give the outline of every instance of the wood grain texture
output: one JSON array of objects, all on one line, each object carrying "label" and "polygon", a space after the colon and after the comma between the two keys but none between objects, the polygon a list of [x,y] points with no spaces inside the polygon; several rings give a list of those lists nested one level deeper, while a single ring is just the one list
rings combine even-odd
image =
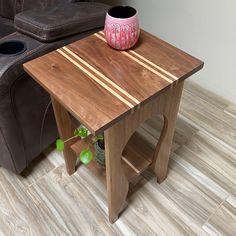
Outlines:
[{"label": "wood grain texture", "polygon": [[164,109],[161,113],[164,117],[164,123],[161,135],[158,143],[155,149],[154,156],[152,162],[152,167],[154,171],[157,176],[157,181],[158,183],[162,183],[165,179],[167,175],[167,171],[169,162],[169,157],[171,150],[172,143],[175,130],[177,116],[178,114],[181,97],[184,84],[184,82],[179,82],[179,83],[175,85],[168,91],[167,91],[165,104]]},{"label": "wood grain texture", "polygon": [[[136,45],[132,50],[126,50],[130,54],[136,55],[136,59],[137,58],[141,59],[159,70],[161,72],[167,75],[174,80],[179,79],[186,78],[187,73],[187,77],[196,72],[195,69],[197,70],[203,66],[203,63],[199,60],[193,57],[171,45],[157,37],[141,29],[141,35],[139,41]],[[196,68],[189,74],[189,68]],[[104,36],[102,32],[99,32],[99,34]],[[144,60],[141,58],[146,58]]]},{"label": "wood grain texture", "polygon": [[215,214],[212,215],[207,222],[203,227],[203,229],[211,235],[223,235],[234,236],[236,231],[236,198],[231,196],[230,195],[224,203],[216,210]]},{"label": "wood grain texture", "polygon": [[[185,79],[203,67],[203,62],[150,35],[142,30],[140,42],[132,52],[121,52],[111,49],[104,41],[93,35],[50,53],[25,64],[24,65],[25,70],[57,100],[94,134],[101,132],[107,129],[117,122],[133,112],[133,111],[159,95],[173,83],[177,83],[180,80]],[[171,68],[169,65],[170,61],[172,64]]]},{"label": "wood grain texture", "polygon": [[[106,164],[107,186],[108,193],[109,215],[110,222],[114,222],[118,217],[124,206],[126,197],[128,193],[128,180],[125,174],[121,164],[123,150],[131,137],[132,140],[132,136],[137,128],[146,120],[154,114],[158,114],[158,112],[162,112],[165,108],[165,107],[169,105],[166,101],[166,94],[163,95],[149,103],[143,106],[132,114],[110,128],[105,131],[106,157]],[[125,160],[130,160],[127,156]],[[124,151],[124,154],[128,154]],[[119,189],[119,191],[116,190]]]},{"label": "wood grain texture", "polygon": [[209,91],[203,87],[202,87],[190,80],[187,80],[185,84],[185,85],[184,89],[190,93],[190,94],[195,96],[199,98],[200,99],[204,100],[207,104],[212,105],[221,110],[224,110],[228,105],[229,107],[229,101]]},{"label": "wood grain texture", "polygon": [[137,104],[138,104],[141,102],[135,98],[128,93],[123,89],[104,75],[98,70],[96,69],[87,62],[80,57],[80,56],[76,54],[72,51],[66,47],[63,47],[63,51],[64,50],[68,53],[75,59],[94,72],[97,76],[101,77],[104,81],[108,83],[124,95],[128,98],[130,99]]},{"label": "wood grain texture", "polygon": [[[129,116],[117,123],[107,130],[105,132],[105,141],[106,170],[109,211],[109,219],[113,224],[117,219],[124,206],[126,197],[128,193],[128,185],[129,181],[126,176],[122,167],[121,162],[122,160],[136,171],[138,174],[141,173],[141,168],[146,169],[151,160],[152,167],[157,177],[158,182],[162,182],[166,178],[172,141],[174,133],[176,119],[180,101],[184,81],[171,87],[167,92],[160,95],[160,96],[146,104]],[[138,162],[134,157],[132,152],[128,153],[132,155],[127,158],[128,152],[124,150],[130,139],[132,145],[132,136],[140,125],[154,115],[161,113],[165,115],[167,124],[165,124],[159,141],[156,146],[156,150],[151,155],[152,149],[145,148],[142,152],[144,152],[143,158],[147,161],[144,163],[140,157]],[[175,102],[171,99],[174,98]],[[124,157],[122,158],[122,153]]]},{"label": "wood grain texture", "polygon": [[[106,168],[105,168],[101,166],[93,159],[86,167],[95,175],[95,177],[99,179],[106,185]],[[72,149],[76,154],[78,157],[80,153],[85,147],[89,147],[95,157],[95,152],[94,147],[92,143],[93,142],[90,135],[89,137],[88,137],[88,138],[81,140],[80,141],[75,143],[71,146]],[[129,182],[132,182],[134,178],[136,178],[137,177],[139,173],[136,172],[131,166],[126,164],[122,159],[121,161],[121,165],[126,177]]]},{"label": "wood grain texture", "polygon": [[[212,177],[210,179],[215,183],[227,194],[236,195],[236,171],[235,173],[236,165],[236,152],[234,152],[225,147],[224,145],[210,137],[204,132],[199,132],[193,136],[191,140],[188,144],[184,145],[175,152],[182,157],[194,168],[200,170],[204,174],[208,174]],[[179,159],[180,162],[183,159]]]},{"label": "wood grain texture", "polygon": [[[80,70],[71,63],[67,63],[67,59],[55,52],[47,55],[46,54],[42,64],[40,60],[35,62],[33,67],[29,65],[28,69],[32,71],[36,77],[42,79],[37,81],[50,93],[54,96],[56,100],[63,104],[66,108],[73,116],[87,127],[91,131],[95,131],[99,133],[101,126],[106,126],[110,122],[113,117],[118,117],[129,110],[129,107],[119,100],[112,96],[104,89],[87,76],[83,74]],[[47,76],[43,76],[44,71],[47,71]],[[63,71],[70,71],[70,73],[63,73]],[[35,70],[34,66],[37,67]]]},{"label": "wood grain texture", "polygon": [[[16,235],[45,235],[49,234],[54,235],[58,235],[61,233],[59,228],[55,231],[51,229],[52,220],[46,220],[46,218],[41,218],[41,212],[38,206],[36,206],[31,198],[27,192],[27,187],[32,186],[35,182],[30,185],[26,186],[24,181],[19,179],[19,177],[1,168],[0,171],[0,200],[1,198],[0,209],[1,212],[0,217],[0,235]],[[24,178],[30,179],[29,176]],[[41,178],[39,177],[37,181]],[[43,175],[40,177],[43,178]],[[44,225],[44,227],[41,226]]]},{"label": "wood grain texture", "polygon": [[[171,87],[167,92],[162,94],[158,97],[146,104],[129,116],[117,123],[107,130],[105,131],[106,149],[105,147],[106,163],[106,183],[108,194],[109,216],[110,222],[114,223],[125,206],[125,201],[129,188],[129,183],[134,177],[139,175],[153,163],[153,168],[157,176],[158,181],[162,182],[166,177],[170,151],[175,127],[176,118],[179,106],[181,94],[183,86],[183,81]],[[136,129],[146,120],[159,113],[164,114],[167,124],[165,124],[161,137],[158,143],[156,151],[143,139],[137,140],[138,134],[135,134]],[[90,136],[87,138],[79,141],[72,146],[72,148],[75,152],[78,155],[85,146],[91,145],[91,140]],[[105,177],[104,172],[94,161],[87,166],[96,173],[94,174],[104,181]],[[139,152],[137,156],[135,151]],[[134,171],[137,175],[133,174]]]},{"label": "wood grain texture", "polygon": [[40,156],[31,163],[30,164],[27,169],[26,169],[21,173],[22,174],[17,176],[19,180],[19,182],[20,180],[25,187],[26,187],[32,184],[33,184],[39,179],[45,175],[49,172],[54,168],[58,167],[60,164],[49,162],[51,161],[47,158],[46,157],[47,154],[43,154],[43,152]]},{"label": "wood grain texture", "polygon": [[44,150],[43,154],[47,157],[46,161],[47,159],[53,166],[57,167],[65,163],[64,158],[64,157],[63,153],[59,152],[55,149],[55,145],[54,144],[52,145],[45,150]]},{"label": "wood grain texture", "polygon": [[[108,211],[106,187],[85,167],[81,166],[72,177],[68,177],[65,168],[62,154],[57,152],[51,147],[44,152],[46,159],[42,156],[26,171],[27,175],[19,177],[0,167],[0,235],[14,236],[25,235],[43,236],[48,235],[61,235],[65,236],[78,235],[164,235],[214,235],[235,236],[235,204],[234,183],[236,170],[234,165],[236,158],[235,151],[221,139],[208,132],[208,122],[204,120],[205,125],[197,128],[191,120],[183,115],[185,98],[180,109],[181,114],[177,119],[168,178],[162,185],[157,185],[155,175],[148,173],[128,198],[128,207],[116,223],[112,225],[108,224],[106,219]],[[161,119],[154,117],[141,126],[139,132],[150,140],[149,144],[155,146],[163,124]],[[215,103],[213,94],[204,92],[199,97],[205,100],[206,104],[195,108],[197,112],[204,113],[208,104],[218,107]],[[186,102],[195,102],[200,90],[195,92],[195,88],[186,87],[190,94]],[[232,123],[235,118],[227,113]],[[220,116],[216,123],[221,124]],[[222,128],[222,138],[225,132]],[[225,107],[232,106],[226,103]],[[225,112],[222,107],[221,112]]]},{"label": "wood grain texture", "polygon": [[226,107],[224,111],[226,111],[224,112],[234,117],[236,117],[236,105],[231,104],[230,106]]},{"label": "wood grain texture", "polygon": [[[124,55],[133,61],[137,63],[149,71],[150,71],[154,74],[160,77],[170,83],[174,82],[173,81],[165,75],[159,72],[158,70],[161,70],[162,72],[166,73],[172,78],[174,77],[174,80],[177,80],[178,78],[172,75],[173,74],[167,72],[158,66],[139,54],[138,54],[132,50],[127,50],[129,51],[120,51],[120,53]],[[104,33],[100,32],[100,34],[95,33],[97,34],[94,35],[103,41],[103,42],[107,43],[105,37],[104,38]],[[157,67],[158,69],[157,71],[156,69]],[[152,67],[150,66],[151,64],[152,66]],[[156,68],[153,68],[154,67]]]},{"label": "wood grain texture", "polygon": [[139,174],[140,174],[146,169],[149,167],[152,161],[154,150],[153,146],[149,144],[149,140],[145,138],[137,132],[135,132],[130,139],[124,149],[122,155],[122,160],[126,162],[130,166]]},{"label": "wood grain texture", "polygon": [[[50,93],[59,132],[61,139],[65,141],[71,137],[75,128],[69,116],[69,112],[91,131],[94,136],[103,131],[105,135],[106,177],[106,183],[108,195],[109,220],[112,224],[117,220],[119,215],[124,208],[125,202],[129,189],[129,179],[135,177],[134,172],[139,175],[150,166],[156,174],[158,183],[163,182],[167,175],[168,164],[178,111],[184,83],[183,79],[185,79],[203,67],[203,62],[183,52],[147,33],[142,30],[140,38],[143,42],[138,45],[135,50],[121,51],[112,50],[107,44],[102,33],[93,35],[59,49],[25,64],[24,68],[30,75]],[[143,153],[139,150],[139,156],[135,157],[130,145],[125,148],[129,140],[142,123],[153,116],[160,114],[164,116],[164,124],[159,141],[156,146],[154,151],[145,147]],[[75,171],[77,155],[81,152],[88,137],[72,147],[74,140],[65,143],[64,156],[68,174],[72,175]],[[103,172],[93,162],[88,166],[100,178],[104,180]],[[172,61],[173,66],[177,67],[182,74],[177,76],[173,70],[163,65],[158,65],[160,58],[165,65]],[[151,56],[157,53],[158,56]]]},{"label": "wood grain texture", "polygon": [[[145,139],[149,140],[149,144],[150,144],[154,147],[155,147],[160,137],[162,128],[164,124],[164,122],[163,117],[159,115],[160,116],[154,116],[148,120],[149,121],[142,124],[142,125],[138,130],[139,134],[140,134],[145,137]],[[184,121],[183,117],[179,115],[176,122],[176,127],[173,141],[172,146],[172,151],[176,151],[179,147],[188,142],[191,138],[198,130],[196,128]]]},{"label": "wood grain texture", "polygon": [[[68,177],[63,165],[53,171],[45,178],[41,179],[37,185],[31,187],[28,191],[29,194],[41,211],[41,216],[45,217],[48,220],[56,218],[55,224],[51,225],[53,231],[59,230],[59,235],[110,235],[120,233],[116,226],[110,228],[110,223],[105,219],[104,214],[105,214],[100,208],[96,201],[96,198],[90,193],[86,187],[87,183],[86,178],[89,176],[79,175]],[[70,216],[66,215],[69,210],[70,212]]]},{"label": "wood grain texture", "polygon": [[[197,96],[186,91],[182,94],[184,94],[182,102],[182,110],[180,114],[186,118],[184,119],[188,119],[188,123],[189,123],[198,129],[203,130],[216,138],[226,144],[229,148],[234,149],[236,148],[236,120],[222,111],[222,109],[217,108],[215,105],[207,103],[201,98]],[[206,108],[203,110],[202,108]]]},{"label": "wood grain texture", "polygon": [[[91,79],[93,80],[106,90],[112,95],[118,99],[122,102],[126,104],[128,107],[133,108],[133,106],[131,103],[121,96],[115,91],[110,87],[108,86],[97,77],[93,74],[91,73],[84,67],[79,63],[75,60],[77,59],[77,61],[79,57],[74,53],[70,50],[65,47],[64,46],[63,50],[66,49],[64,50],[66,51],[62,51],[62,49],[59,49],[56,51],[59,53],[70,62],[73,64],[84,73]],[[72,53],[71,54],[67,54],[68,51]]]}]

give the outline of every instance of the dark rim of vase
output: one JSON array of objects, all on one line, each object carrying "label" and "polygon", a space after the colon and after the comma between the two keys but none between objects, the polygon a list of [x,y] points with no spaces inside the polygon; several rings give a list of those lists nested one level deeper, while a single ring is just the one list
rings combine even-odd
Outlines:
[{"label": "dark rim of vase", "polygon": [[109,16],[116,18],[124,19],[132,17],[136,15],[137,13],[136,9],[132,8],[134,7],[126,6],[114,6],[116,7],[112,7],[108,12]]}]

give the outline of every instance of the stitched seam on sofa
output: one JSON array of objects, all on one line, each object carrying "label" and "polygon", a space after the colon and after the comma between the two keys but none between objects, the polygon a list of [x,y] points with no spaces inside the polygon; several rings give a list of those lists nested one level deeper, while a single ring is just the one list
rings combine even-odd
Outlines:
[{"label": "stitched seam on sofa", "polygon": [[[28,31],[20,27],[16,26],[15,28],[24,33],[34,37],[40,40],[51,40],[49,41],[56,39],[61,38],[59,37],[64,37],[76,34],[85,33],[83,32],[88,31],[94,29],[99,28],[102,26],[98,26],[91,28],[87,29],[83,29],[79,32],[74,29],[74,30],[69,29],[71,31],[63,34],[51,36],[46,34],[51,32],[50,31],[46,32],[43,32],[42,28],[41,30],[42,31],[38,34],[35,33],[35,29],[31,30],[33,31]],[[89,21],[85,22],[88,23],[88,22]]]},{"label": "stitched seam on sofa", "polygon": [[42,140],[44,128],[46,118],[49,110],[52,104],[51,100],[46,106],[44,112],[43,119],[41,124],[40,135],[40,140],[39,147],[41,151],[42,148]]},{"label": "stitched seam on sofa", "polygon": [[[43,32],[40,32],[40,34],[35,34],[34,32],[30,32],[21,28],[17,27],[14,27],[19,30],[23,33],[29,35],[27,36],[31,36],[40,41],[40,40],[43,41],[41,40],[48,41],[53,41],[55,39],[59,39],[60,37],[60,36],[56,36],[52,37],[51,36],[47,37],[49,36]],[[62,36],[63,37],[69,36],[72,34],[67,35],[69,34],[65,34],[63,35]]]},{"label": "stitched seam on sofa", "polygon": [[29,32],[22,30],[20,31],[24,33],[28,32],[27,33],[28,35],[33,37],[38,40],[41,41],[48,43],[49,43],[55,40],[60,40],[60,39],[73,36],[86,33],[87,32],[98,29],[102,28],[98,26],[98,27],[92,29],[86,30],[84,30],[79,33],[77,32],[69,33],[59,36],[52,36],[54,37],[50,36],[49,37],[46,35],[40,35],[40,36],[33,33]]},{"label": "stitched seam on sofa", "polygon": [[[54,26],[52,27],[44,27],[41,25],[42,26],[38,25],[35,25],[28,21],[24,21],[22,22],[28,25],[28,26],[32,26],[41,30],[51,30],[56,29],[60,27],[67,26],[72,26],[70,25],[74,26],[74,24],[77,24],[77,21],[75,21],[68,23],[63,24]],[[94,17],[92,17],[88,19],[84,19],[79,22],[81,23],[86,23],[89,19],[89,21],[91,20],[95,20],[98,16]]]},{"label": "stitched seam on sofa", "polygon": [[[60,27],[65,26],[76,24],[78,23],[76,19],[76,22],[75,20],[71,22],[58,25],[55,25],[51,27],[42,27],[44,26],[37,23],[39,22],[35,21],[29,21],[25,20],[28,18],[23,19],[25,18],[20,18],[20,22],[18,17],[17,19],[18,23],[21,23],[22,22],[28,25],[28,26],[32,26],[39,29],[46,30],[52,30]],[[79,22],[83,23],[88,22],[86,21],[90,20],[88,21],[93,20],[99,17],[100,19],[100,15],[96,15],[96,16],[91,17],[88,19],[83,19]]]},{"label": "stitched seam on sofa", "polygon": [[[65,33],[63,34],[50,36],[52,35],[47,35],[47,33],[51,33],[49,32],[51,31],[45,32],[41,29],[39,30],[42,31],[38,34],[35,33],[35,29],[32,29],[32,31],[28,31],[23,28],[19,27],[20,26],[15,26],[15,28],[22,32],[31,36],[33,36],[40,40],[40,39],[49,40],[57,39],[58,38],[68,36],[75,34],[83,33],[83,32],[91,30],[91,28],[87,29],[84,29],[82,26],[82,30],[79,32],[75,30],[73,25],[68,25],[70,28],[70,32]],[[102,26],[95,26],[97,27],[93,27],[92,29],[100,28]],[[87,20],[86,23],[90,23],[94,20]],[[59,28],[54,28],[57,30],[59,30]]]},{"label": "stitched seam on sofa", "polygon": [[37,35],[33,32],[28,31],[23,29],[23,28],[16,26],[15,27],[16,29],[20,31],[20,32],[29,35],[27,36],[32,36],[39,40],[43,38],[44,40],[44,36],[38,35]]},{"label": "stitched seam on sofa", "polygon": [[13,159],[13,157],[9,147],[3,134],[1,127],[0,128],[0,134],[4,142],[11,157],[11,161],[13,166],[16,171],[17,171],[15,163]]},{"label": "stitched seam on sofa", "polygon": [[1,38],[0,41],[1,43],[1,41],[6,39],[11,36],[15,35],[17,32],[14,32],[6,36]]},{"label": "stitched seam on sofa", "polygon": [[[12,112],[20,130],[20,133],[23,145],[23,148],[25,156],[26,157],[26,148],[25,147],[23,136],[23,132],[21,128],[20,123],[15,112],[16,109],[15,104],[15,100],[13,95],[13,91],[15,88],[14,89],[15,84],[27,73],[24,73],[16,79],[12,84],[10,88],[10,92],[11,106]],[[25,164],[27,167],[27,158],[26,158],[25,159]]]}]

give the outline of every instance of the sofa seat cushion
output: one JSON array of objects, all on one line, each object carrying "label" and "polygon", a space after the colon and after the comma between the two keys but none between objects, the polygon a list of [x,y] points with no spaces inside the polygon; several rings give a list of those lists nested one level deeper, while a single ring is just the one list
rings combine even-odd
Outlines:
[{"label": "sofa seat cushion", "polygon": [[5,18],[0,17],[0,39],[16,31],[14,28],[13,21],[9,20]]},{"label": "sofa seat cushion", "polygon": [[56,6],[37,10],[31,10],[20,13],[16,15],[15,20],[15,28],[19,31],[30,36],[35,38],[40,41],[47,42],[55,41],[61,38],[72,35],[80,33],[97,28],[103,27],[105,19],[105,14],[109,7],[106,5],[101,3],[83,2],[73,2],[75,3],[60,4]]}]

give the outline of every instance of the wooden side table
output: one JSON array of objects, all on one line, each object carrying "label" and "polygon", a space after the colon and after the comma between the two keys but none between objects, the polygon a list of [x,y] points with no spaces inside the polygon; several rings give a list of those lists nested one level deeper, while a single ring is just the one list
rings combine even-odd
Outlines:
[{"label": "wooden side table", "polygon": [[[155,172],[159,184],[166,178],[170,152],[183,86],[184,80],[202,68],[204,63],[142,30],[138,45],[131,50],[121,52],[112,49],[106,44],[103,32],[99,32],[93,35],[29,62],[24,65],[25,70],[42,86],[49,92],[51,96],[60,136],[64,141],[73,135],[75,127],[70,118],[69,112],[94,135],[105,132],[106,173],[94,160],[88,166],[99,178],[106,182],[108,194],[109,214],[109,221],[114,223],[123,209],[129,188],[129,183],[149,167]],[[149,118],[162,113],[164,117],[164,125],[160,139],[154,150],[136,131],[139,126]],[[64,154],[67,170],[70,175],[75,172],[76,160],[85,143],[91,142],[91,136],[86,139],[72,141],[66,144]]]}]

